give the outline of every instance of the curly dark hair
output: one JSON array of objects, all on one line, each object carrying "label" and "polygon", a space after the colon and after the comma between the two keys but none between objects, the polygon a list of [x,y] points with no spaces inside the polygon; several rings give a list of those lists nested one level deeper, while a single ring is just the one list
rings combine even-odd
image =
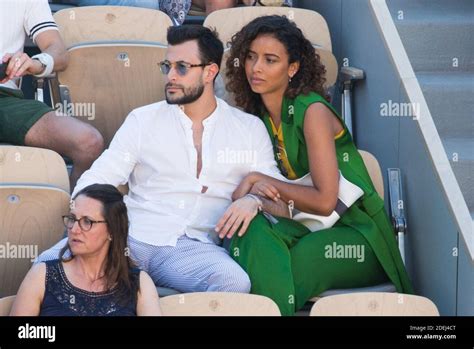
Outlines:
[{"label": "curly dark hair", "polygon": [[260,116],[266,111],[259,94],[253,92],[247,80],[245,72],[245,64],[235,64],[235,62],[245,62],[251,44],[259,35],[270,34],[284,45],[289,55],[289,63],[300,62],[299,71],[294,75],[285,92],[285,96],[293,99],[300,94],[307,94],[312,91],[317,93],[324,97],[327,97],[324,87],[326,70],[310,41],[306,39],[302,32],[295,24],[284,16],[272,15],[259,17],[251,21],[232,37],[229,57],[226,62],[227,90],[234,94],[237,105],[249,113]]}]

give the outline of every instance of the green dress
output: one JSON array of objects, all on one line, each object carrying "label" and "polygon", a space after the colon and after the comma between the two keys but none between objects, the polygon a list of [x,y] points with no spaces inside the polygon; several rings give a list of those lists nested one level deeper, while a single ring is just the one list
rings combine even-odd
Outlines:
[{"label": "green dress", "polygon": [[[364,196],[348,209],[333,227],[316,232],[311,232],[303,225],[289,219],[278,217],[278,223],[272,223],[260,214],[254,218],[245,234],[241,238],[235,234],[230,246],[230,253],[249,275],[252,283],[251,292],[272,298],[278,304],[282,315],[292,315],[298,310],[311,298],[329,289],[367,287],[390,281],[395,285],[398,293],[414,293],[401,258],[392,228],[384,208],[384,202],[376,192],[362,159],[344,123],[336,111],[326,100],[316,93],[298,96],[293,100],[284,97],[282,108],[282,128],[288,160],[298,177],[302,177],[309,172],[308,156],[303,127],[306,109],[313,103],[322,103],[328,107],[341,122],[345,130],[343,136],[335,140],[337,158],[339,169],[346,179],[359,186],[364,192]],[[273,136],[269,117],[265,114],[264,121],[269,134]]]}]

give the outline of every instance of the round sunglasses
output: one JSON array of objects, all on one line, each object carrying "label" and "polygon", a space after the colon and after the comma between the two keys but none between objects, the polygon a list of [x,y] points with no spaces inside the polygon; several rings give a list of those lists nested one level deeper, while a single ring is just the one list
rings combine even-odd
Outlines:
[{"label": "round sunglasses", "polygon": [[197,67],[203,67],[212,64],[212,63],[191,64],[183,61],[171,62],[167,60],[159,62],[160,69],[163,75],[168,75],[173,65],[177,72],[180,76],[184,76],[188,73],[189,69]]}]

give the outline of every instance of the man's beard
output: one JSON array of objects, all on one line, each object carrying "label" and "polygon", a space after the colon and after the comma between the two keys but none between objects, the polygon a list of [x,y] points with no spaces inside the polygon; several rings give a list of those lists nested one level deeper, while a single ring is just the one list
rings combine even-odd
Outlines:
[{"label": "man's beard", "polygon": [[[177,96],[169,95],[167,90],[165,94],[166,96],[166,100],[168,104],[188,104],[194,102],[201,97],[204,91],[204,85],[202,81],[196,86],[185,88],[178,85],[177,87],[181,88],[183,92],[181,96]],[[165,88],[172,86],[174,86],[168,83]]]}]

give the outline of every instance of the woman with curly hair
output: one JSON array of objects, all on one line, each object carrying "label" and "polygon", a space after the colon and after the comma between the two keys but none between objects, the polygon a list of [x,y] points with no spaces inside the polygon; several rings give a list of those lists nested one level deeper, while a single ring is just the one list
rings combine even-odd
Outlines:
[{"label": "woman with curly hair", "polygon": [[233,200],[250,193],[268,199],[287,203],[291,200],[298,211],[327,216],[336,209],[339,173],[364,191],[364,195],[342,215],[333,227],[314,232],[294,220],[278,216],[278,222],[267,220],[263,214],[257,214],[243,236],[233,236],[230,248],[231,254],[250,276],[253,293],[269,296],[277,303],[283,315],[292,315],[311,298],[327,290],[370,286],[391,281],[399,292],[412,293],[412,288],[403,264],[390,223],[384,209],[384,202],[377,194],[362,160],[342,119],[326,99],[323,85],[325,69],[311,44],[293,22],[282,16],[264,16],[253,20],[232,37],[230,57],[226,63],[229,92],[234,94],[237,105],[246,111],[262,118],[274,143],[275,158],[282,174],[290,180],[300,178],[309,173],[314,186],[305,186],[284,182],[256,172],[249,174],[234,192]]}]

